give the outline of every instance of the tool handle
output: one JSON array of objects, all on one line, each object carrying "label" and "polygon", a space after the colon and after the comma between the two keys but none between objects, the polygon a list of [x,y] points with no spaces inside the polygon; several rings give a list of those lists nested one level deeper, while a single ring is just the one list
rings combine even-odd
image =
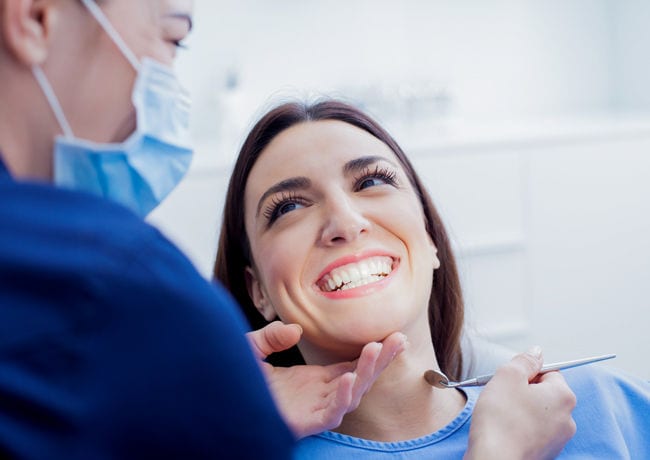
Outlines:
[{"label": "tool handle", "polygon": [[605,360],[611,359],[616,357],[616,354],[608,354],[604,355],[581,359],[574,360],[555,363],[543,366],[540,371],[540,374],[546,373],[548,372],[567,369],[584,365]]},{"label": "tool handle", "polygon": [[[580,359],[554,363],[543,366],[540,370],[539,374],[543,374],[548,372],[562,370],[610,359],[615,358],[617,354],[607,354],[598,356]],[[486,374],[460,382],[459,386],[481,386],[486,385],[495,374]]]}]

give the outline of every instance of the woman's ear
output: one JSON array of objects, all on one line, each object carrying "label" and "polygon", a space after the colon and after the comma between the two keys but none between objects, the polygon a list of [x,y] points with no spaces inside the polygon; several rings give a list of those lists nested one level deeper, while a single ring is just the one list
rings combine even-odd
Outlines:
[{"label": "woman's ear", "polygon": [[441,264],[439,259],[437,256],[438,251],[436,247],[434,245],[434,256],[433,254],[434,260],[434,269],[436,269],[440,268]]},{"label": "woman's ear", "polygon": [[45,61],[48,51],[48,39],[51,22],[57,15],[52,2],[33,0],[2,0],[0,4],[0,32],[2,36],[1,42],[7,53],[16,61],[30,68]]},{"label": "woman's ear", "polygon": [[439,269],[441,264],[439,259],[437,255],[438,251],[436,246],[432,239],[430,239],[430,243],[432,250],[432,258],[434,265],[433,267],[435,271],[438,267]]},{"label": "woman's ear", "polygon": [[258,277],[253,267],[247,266],[245,270],[245,280],[249,296],[252,300],[255,306],[262,316],[268,321],[272,321],[277,317],[277,313],[270,302]]}]

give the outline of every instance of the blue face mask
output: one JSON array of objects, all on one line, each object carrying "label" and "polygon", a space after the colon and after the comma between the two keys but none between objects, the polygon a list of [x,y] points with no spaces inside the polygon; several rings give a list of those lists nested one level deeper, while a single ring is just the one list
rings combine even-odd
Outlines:
[{"label": "blue face mask", "polygon": [[34,67],[33,72],[47,99],[65,135],[56,137],[54,149],[54,182],[60,186],[92,193],[121,203],[143,217],[156,207],[179,183],[190,166],[192,154],[190,145],[189,116],[190,108],[189,97],[176,78],[171,68],[146,57],[140,62],[117,33],[98,6],[91,0],[81,0],[109,35],[136,70],[137,76],[132,95],[132,101],[136,111],[137,123],[135,132],[122,143],[102,144],[76,138],[71,130],[53,90],[40,67]]}]

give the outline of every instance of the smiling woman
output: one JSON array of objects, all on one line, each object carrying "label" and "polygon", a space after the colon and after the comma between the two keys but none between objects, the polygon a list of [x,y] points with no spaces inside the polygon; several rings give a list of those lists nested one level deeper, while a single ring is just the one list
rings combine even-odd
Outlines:
[{"label": "smiling woman", "polygon": [[[381,141],[358,127],[336,120],[321,120],[298,124],[281,133],[271,141],[250,172],[245,193],[245,224],[253,260],[248,269],[248,290],[256,307],[269,322],[278,316],[284,321],[299,323],[305,331],[300,350],[309,363],[328,364],[356,358],[366,343],[383,339],[393,332],[401,331],[418,343],[430,343],[426,306],[430,296],[433,270],[439,266],[432,238],[426,232],[423,208],[409,180],[405,169],[399,165],[390,149]],[[457,338],[433,325],[437,336]],[[279,184],[301,183],[301,189],[289,189]],[[255,212],[256,207],[264,209],[264,213]],[[325,289],[331,281],[333,290]]]},{"label": "smiling woman", "polygon": [[[379,342],[400,331],[408,336],[408,345],[381,374],[354,411],[347,414],[335,429],[299,441],[297,458],[387,458],[399,452],[401,458],[461,458],[468,447],[470,418],[485,421],[486,412],[474,411],[481,390],[432,388],[422,376],[427,369],[438,368],[457,379],[462,365],[459,338],[463,322],[463,303],[454,259],[443,224],[431,200],[405,154],[385,130],[357,108],[335,101],[325,101],[312,105],[290,103],[278,107],[261,118],[246,139],[236,163],[227,194],[219,248],[214,273],[234,294],[253,326],[257,328],[277,319],[302,326],[303,334],[296,350],[279,358],[283,365],[328,365],[356,359],[368,342]],[[573,413],[578,431],[559,456],[599,458],[646,458],[649,454],[647,445],[650,392],[647,382],[593,369],[578,369],[565,372],[566,379],[578,398],[588,395]],[[565,382],[557,372],[544,375],[525,387],[526,393],[550,391],[554,395]],[[524,426],[534,422],[528,417],[515,415],[523,404],[514,403],[513,395],[523,388],[513,386],[507,400],[495,405],[489,414],[507,410]],[[555,420],[562,413],[546,405],[541,416]],[[562,447],[539,456],[528,453],[523,458],[553,458]],[[503,445],[517,442],[510,425]],[[535,438],[543,430],[532,430]]]},{"label": "smiling woman", "polygon": [[[436,210],[409,161],[392,137],[371,118],[350,106],[334,102],[326,102],[309,107],[299,104],[287,104],[268,113],[249,134],[236,164],[227,195],[215,274],[232,292],[255,328],[262,326],[278,315],[285,320],[298,320],[306,331],[302,354],[314,349],[310,343],[337,345],[345,327],[348,335],[339,350],[349,359],[367,342],[382,339],[402,324],[400,306],[414,306],[413,316],[424,315],[418,323],[418,334],[425,333],[427,342],[433,341],[438,365],[446,373],[456,376],[461,372],[460,335],[463,322],[462,298],[455,262],[446,233]],[[381,290],[383,312],[372,310],[378,299],[362,296],[360,288],[326,294],[319,286],[328,278],[360,282],[364,270],[364,293]],[[378,282],[368,284],[365,271],[373,257],[390,258],[390,272]],[[295,349],[271,358],[275,364],[291,365],[302,362],[302,357]],[[425,297],[409,303],[404,299],[404,291]],[[444,263],[433,278],[433,270],[437,265],[436,251]],[[352,303],[356,304],[357,318],[347,317]],[[273,261],[272,266],[255,264],[253,260]],[[348,303],[335,302],[331,297],[348,298]],[[382,326],[368,324],[372,319],[384,322]],[[366,299],[364,308],[359,308],[360,298]],[[296,268],[296,259],[305,262]],[[394,299],[384,297],[391,292]]]}]

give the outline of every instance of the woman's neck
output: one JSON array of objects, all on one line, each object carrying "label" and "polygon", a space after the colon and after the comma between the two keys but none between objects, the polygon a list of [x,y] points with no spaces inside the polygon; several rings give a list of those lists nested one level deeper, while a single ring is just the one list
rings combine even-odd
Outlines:
[{"label": "woman's neck", "polygon": [[360,438],[389,442],[418,438],[441,429],[453,420],[464,407],[465,399],[462,393],[456,390],[432,388],[423,378],[424,371],[437,366],[435,355],[430,339],[412,337],[408,346],[382,374],[364,397],[356,410],[345,416],[342,423],[335,431]]}]

